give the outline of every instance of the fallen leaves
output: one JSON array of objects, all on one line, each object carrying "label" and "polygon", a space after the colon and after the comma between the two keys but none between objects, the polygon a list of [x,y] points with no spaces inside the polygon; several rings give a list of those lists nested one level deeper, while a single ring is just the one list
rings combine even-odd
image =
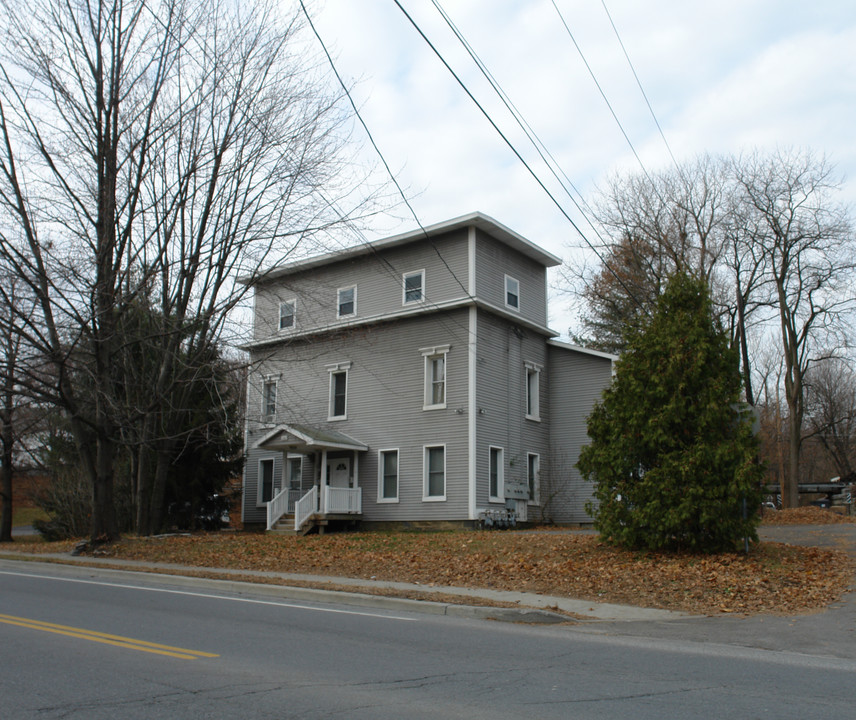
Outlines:
[{"label": "fallen leaves", "polygon": [[763,516],[763,524],[778,525],[810,524],[814,525],[823,524],[837,524],[856,523],[856,516],[848,516],[831,510],[813,506],[806,506],[802,507],[780,510],[764,509]]},{"label": "fallen leaves", "polygon": [[[438,533],[372,532],[291,537],[237,533],[220,533],[152,538],[127,538],[106,549],[109,557],[172,563],[204,568],[326,575],[410,582],[425,585],[493,588],[701,613],[793,613],[819,609],[839,598],[853,580],[854,566],[842,551],[799,547],[767,542],[756,545],[748,555],[737,553],[705,556],[671,553],[632,552],[605,545],[592,535],[521,532],[512,533],[463,531]],[[32,547],[46,552],[57,551],[49,542]]]}]

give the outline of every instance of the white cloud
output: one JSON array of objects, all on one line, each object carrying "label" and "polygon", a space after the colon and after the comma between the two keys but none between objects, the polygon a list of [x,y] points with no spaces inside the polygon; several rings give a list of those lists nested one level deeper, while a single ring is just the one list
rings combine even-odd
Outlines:
[{"label": "white cloud", "polygon": [[[675,153],[683,159],[704,152],[734,152],[755,146],[796,145],[827,153],[849,177],[845,197],[856,201],[856,150],[851,127],[856,108],[856,71],[852,47],[856,47],[856,21],[849,0],[817,0],[809,5],[795,0],[722,0],[716,2],[608,0],[609,10]],[[337,51],[337,67],[344,76],[360,80],[354,94],[372,133],[403,184],[419,195],[413,200],[422,221],[428,224],[479,208],[557,254],[564,254],[572,232],[564,219],[396,7],[385,0],[327,0],[316,22],[326,42]],[[441,0],[446,10],[584,195],[618,168],[639,168],[549,0]],[[664,167],[670,160],[600,2],[556,1],[625,129],[648,167]],[[531,160],[577,222],[585,227],[578,213],[557,188],[430,3],[408,0],[404,5],[527,159]]]}]

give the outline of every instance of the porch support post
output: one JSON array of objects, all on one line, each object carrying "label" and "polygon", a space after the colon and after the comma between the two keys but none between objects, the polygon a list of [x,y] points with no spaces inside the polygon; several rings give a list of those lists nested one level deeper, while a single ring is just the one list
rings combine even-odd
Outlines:
[{"label": "porch support post", "polygon": [[325,511],[326,503],[327,471],[327,450],[323,448],[321,455],[321,469],[319,493],[319,506],[318,510],[323,513]]}]

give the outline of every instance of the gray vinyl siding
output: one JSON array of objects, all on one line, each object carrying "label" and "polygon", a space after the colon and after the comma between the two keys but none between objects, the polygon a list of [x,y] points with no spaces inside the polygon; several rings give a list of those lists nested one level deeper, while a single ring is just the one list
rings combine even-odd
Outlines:
[{"label": "gray vinyl siding", "polygon": [[[547,420],[550,404],[546,369],[547,355],[545,337],[528,330],[524,331],[489,313],[480,311],[478,317],[477,393],[479,409],[476,434],[476,503],[478,510],[489,506],[489,446],[498,446],[504,448],[504,472],[506,483],[510,481],[527,482],[527,453],[538,453],[544,461],[549,448],[549,428]],[[525,397],[526,361],[543,366],[540,381],[540,422],[527,419]]]},{"label": "gray vinyl siding", "polygon": [[[427,307],[463,298],[466,294],[468,254],[466,231],[460,231],[415,242],[405,246],[392,248],[284,276],[270,283],[259,283],[256,288],[255,303],[254,340],[262,339],[279,334],[286,337],[339,324],[382,317],[416,307],[412,305],[403,305],[402,278],[404,273],[424,270],[424,293]],[[338,317],[337,290],[353,286],[357,288],[356,316]],[[293,299],[297,301],[295,328],[281,331],[278,327],[280,302]]]},{"label": "gray vinyl siding", "polygon": [[500,308],[505,308],[505,274],[509,275],[519,282],[520,312],[521,316],[543,327],[547,325],[546,267],[480,231],[476,232],[476,296]]},{"label": "gray vinyl siding", "polygon": [[[274,496],[281,489],[283,472],[283,457],[281,453],[255,450],[250,450],[246,457],[244,471],[244,487],[242,501],[243,508],[242,519],[244,523],[266,523],[266,506],[258,504],[259,492],[259,461],[263,459],[274,459],[273,492]],[[253,444],[259,440],[264,433],[258,432],[248,434],[247,443],[248,448],[252,448]]]},{"label": "gray vinyl siding", "polygon": [[[249,409],[260,408],[262,377],[272,374],[278,377],[276,424],[293,422],[328,428],[348,435],[369,447],[368,452],[359,453],[357,483],[363,490],[363,518],[367,520],[448,520],[468,518],[467,434],[468,311],[459,310],[412,317],[400,322],[392,322],[285,344],[280,352],[273,350],[255,367],[249,387]],[[450,345],[446,360],[446,409],[424,410],[424,360],[420,348]],[[446,445],[446,501],[423,502],[423,446]],[[399,449],[399,503],[377,503],[378,449]],[[347,419],[328,422],[329,377],[328,364],[348,362]],[[258,453],[252,446],[274,424],[262,425],[260,416],[249,417],[249,426],[259,428],[248,441],[247,490],[253,493]]]},{"label": "gray vinyl siding", "polygon": [[610,360],[566,348],[548,345],[549,374],[551,405],[549,417],[551,448],[549,463],[542,456],[542,483],[552,488],[554,495],[551,500],[549,510],[555,522],[590,522],[591,519],[585,511],[585,505],[592,495],[592,484],[583,480],[576,465],[581,448],[589,442],[586,430],[586,420],[596,402],[600,400],[603,391],[612,381],[612,364]]}]

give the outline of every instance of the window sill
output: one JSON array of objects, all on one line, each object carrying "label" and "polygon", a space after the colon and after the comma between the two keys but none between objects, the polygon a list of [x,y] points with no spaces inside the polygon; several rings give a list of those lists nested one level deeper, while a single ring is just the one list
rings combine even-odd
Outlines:
[{"label": "window sill", "polygon": [[327,419],[328,422],[341,421],[347,420],[347,415],[342,415],[344,416],[328,416]]},{"label": "window sill", "polygon": [[397,504],[399,503],[399,499],[397,498],[378,498],[377,501],[378,504]]},{"label": "window sill", "polygon": [[425,502],[446,502],[446,495],[443,496],[423,496],[422,501]]},{"label": "window sill", "polygon": [[541,420],[540,416],[528,415],[529,414],[525,415],[525,419],[535,422],[541,422]]},{"label": "window sill", "polygon": [[505,504],[506,500],[505,498],[498,497],[494,496],[490,496],[489,499],[489,503],[494,503]]},{"label": "window sill", "polygon": [[446,409],[447,406],[444,402],[443,404],[431,405],[423,405],[423,411],[435,410],[439,410]]}]

